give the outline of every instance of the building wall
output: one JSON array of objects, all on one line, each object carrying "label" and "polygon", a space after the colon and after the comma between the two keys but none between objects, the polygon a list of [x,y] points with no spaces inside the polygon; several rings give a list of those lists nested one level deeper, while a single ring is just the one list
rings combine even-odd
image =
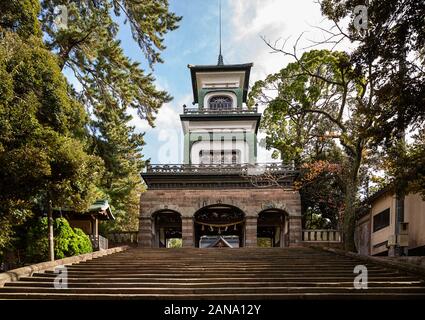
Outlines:
[{"label": "building wall", "polygon": [[69,220],[70,226],[74,228],[79,228],[83,230],[85,234],[92,234],[93,226],[92,227],[92,222],[89,220]]},{"label": "building wall", "polygon": [[[389,237],[395,234],[396,205],[395,200],[395,195],[391,192],[387,192],[374,201],[371,205],[369,213],[357,221],[356,230],[356,241],[358,252],[362,254],[367,254],[376,255],[384,252],[388,250],[387,246],[384,243],[388,241]],[[425,202],[419,194],[411,194],[405,197],[405,222],[409,222],[409,249],[413,249],[418,247],[425,246]],[[388,208],[390,208],[390,225],[373,233],[373,217]],[[370,241],[367,240],[369,234]],[[380,244],[384,245],[378,246]]]},{"label": "building wall", "polygon": [[280,188],[261,189],[255,188],[252,189],[210,189],[206,190],[202,189],[186,189],[148,190],[141,195],[141,204],[139,234],[139,244],[144,247],[151,247],[153,243],[152,216],[153,214],[162,210],[171,210],[177,212],[182,216],[184,231],[183,237],[184,245],[190,246],[190,242],[193,241],[193,217],[197,211],[207,206],[220,204],[233,206],[238,208],[244,212],[246,219],[246,241],[247,245],[256,245],[256,231],[258,214],[262,211],[268,209],[279,209],[285,212],[289,220],[289,245],[298,245],[301,241],[301,205],[299,191],[287,190]]},{"label": "building wall", "polygon": [[371,221],[369,213],[368,215],[363,216],[362,218],[357,221],[355,238],[356,236],[356,242],[358,253],[365,255],[370,255],[371,251]]},{"label": "building wall", "polygon": [[[229,129],[225,132],[196,132],[190,133],[188,139],[185,139],[185,163],[195,164],[199,164],[199,150],[211,150],[215,151],[228,150],[239,150],[241,154],[241,163],[255,163],[257,155],[257,139],[255,133],[249,132],[233,131]],[[203,129],[207,131],[207,128]]]},{"label": "building wall", "polygon": [[[371,211],[371,254],[374,255],[381,253],[388,250],[387,245],[382,243],[388,241],[389,237],[394,234],[395,230],[395,196],[388,192],[383,195],[372,204]],[[373,232],[373,217],[388,208],[390,208],[390,224],[386,227],[375,232]],[[383,244],[381,245],[378,247],[379,244]]]},{"label": "building wall", "polygon": [[411,194],[405,197],[405,221],[409,223],[409,249],[411,249],[425,245],[425,202],[419,194]]}]

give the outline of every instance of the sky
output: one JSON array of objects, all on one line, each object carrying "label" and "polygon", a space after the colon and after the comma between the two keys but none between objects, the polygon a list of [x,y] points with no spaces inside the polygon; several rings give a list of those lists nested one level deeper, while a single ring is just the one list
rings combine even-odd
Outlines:
[{"label": "sky", "polygon": [[[146,145],[143,150],[145,160],[150,159],[152,163],[183,163],[183,137],[179,115],[182,111],[183,104],[190,106],[193,100],[188,64],[216,64],[219,50],[219,0],[170,0],[170,10],[183,17],[177,29],[166,34],[165,39],[166,50],[161,53],[164,63],[155,65],[153,70],[149,69],[141,52],[131,37],[130,28],[121,23],[119,35],[125,53],[134,60],[141,62],[144,69],[154,75],[157,87],[167,91],[174,99],[163,106],[156,117],[155,127],[151,128],[146,121],[139,119],[134,111],[131,125],[135,126],[137,132],[145,132]],[[317,26],[328,29],[332,24],[321,16],[320,7],[314,0],[222,0],[222,48],[225,64],[254,63],[251,73],[250,83],[251,87],[257,80],[264,79],[268,74],[277,72],[289,63],[290,59],[279,53],[272,53],[261,37],[265,37],[272,42],[282,46],[284,40],[289,38],[286,47],[290,49],[298,37],[303,34],[298,44],[300,55],[304,48],[312,44],[311,40],[319,41],[324,39],[326,35]],[[272,152],[259,147],[257,163],[270,162]],[[264,134],[260,132],[259,139],[264,138]]]}]

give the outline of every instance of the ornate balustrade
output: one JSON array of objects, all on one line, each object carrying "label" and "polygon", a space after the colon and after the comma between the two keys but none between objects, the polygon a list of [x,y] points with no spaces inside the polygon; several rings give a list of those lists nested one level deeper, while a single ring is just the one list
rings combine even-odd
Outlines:
[{"label": "ornate balustrade", "polygon": [[338,243],[342,242],[341,232],[338,230],[325,230],[319,229],[317,230],[303,230],[302,235],[303,233],[303,241],[306,242],[312,242],[316,243],[321,242],[338,242]]},{"label": "ornate balustrade", "polygon": [[198,108],[196,107],[190,108],[184,105],[183,108],[183,113],[186,114],[253,114],[258,113],[258,109],[259,108],[255,107],[249,109],[237,108],[229,108],[225,106],[216,105],[213,109],[203,108]]},{"label": "ornate balustrade", "polygon": [[195,164],[148,164],[145,169],[144,173],[151,174],[160,175],[162,174],[167,175],[171,174],[175,175],[194,174],[210,174],[219,175],[234,174],[248,176],[268,174],[276,174],[278,175],[283,174],[287,176],[291,176],[297,174],[298,171],[291,165],[285,165],[277,163],[266,163],[264,164]]}]

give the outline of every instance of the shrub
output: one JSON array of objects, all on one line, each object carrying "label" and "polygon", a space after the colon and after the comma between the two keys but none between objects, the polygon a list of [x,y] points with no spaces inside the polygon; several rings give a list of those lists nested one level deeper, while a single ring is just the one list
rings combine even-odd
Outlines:
[{"label": "shrub", "polygon": [[79,240],[75,242],[78,244],[78,254],[88,253],[93,251],[92,244],[90,239],[88,235],[87,235],[79,228],[74,228],[74,231],[75,235],[78,239]]},{"label": "shrub", "polygon": [[[54,245],[55,259],[60,259],[93,251],[90,239],[82,230],[77,228],[73,229],[65,218],[59,218],[54,220],[53,229],[54,227]],[[47,218],[41,218],[28,230],[27,257],[29,262],[33,262],[46,261],[48,258],[48,227]]]}]

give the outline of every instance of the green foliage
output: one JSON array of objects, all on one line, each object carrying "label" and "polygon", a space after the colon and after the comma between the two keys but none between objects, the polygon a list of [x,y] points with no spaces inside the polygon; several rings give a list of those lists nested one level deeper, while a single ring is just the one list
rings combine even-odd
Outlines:
[{"label": "green foliage", "polygon": [[16,32],[19,36],[28,37],[33,35],[40,36],[41,34],[40,24],[38,20],[38,14],[40,10],[40,2],[37,0],[9,0],[0,2],[0,33],[2,32],[1,29]]},{"label": "green foliage", "polygon": [[182,239],[180,238],[171,238],[173,239],[168,239],[167,243],[167,247],[170,248],[181,248],[182,246]]},{"label": "green foliage", "polygon": [[0,91],[2,95],[0,102],[0,164],[2,168],[0,172],[0,221],[3,225],[0,237],[2,246],[0,251],[9,244],[13,233],[13,227],[22,223],[31,215],[34,207],[47,209],[47,203],[51,200],[53,205],[59,207],[71,206],[77,210],[86,208],[100,195],[96,185],[102,173],[102,162],[99,157],[87,154],[87,141],[83,140],[84,135],[81,128],[88,122],[83,106],[75,100],[68,90],[68,86],[58,66],[56,57],[44,48],[39,38],[31,36],[23,41],[17,34],[5,31],[0,39]]},{"label": "green foliage", "polygon": [[113,222],[103,224],[102,229],[107,232],[111,230],[120,231],[132,231],[138,229],[139,198],[142,191],[142,186],[139,173],[142,169],[143,164],[141,150],[143,143],[143,135],[134,133],[134,127],[129,127],[127,123],[132,118],[125,114],[125,110],[113,109],[107,109],[95,113],[98,119],[95,124],[99,131],[99,136],[93,138],[94,152],[104,159],[106,171],[102,177],[100,186],[108,196],[109,202],[116,218]]},{"label": "green foliage", "polygon": [[[144,135],[134,133],[134,127],[129,126],[129,109],[134,109],[140,117],[146,119],[153,125],[154,115],[162,104],[171,99],[167,93],[156,89],[152,75],[144,72],[139,63],[132,61],[125,55],[117,37],[120,26],[114,20],[114,16],[125,15],[126,22],[130,24],[133,36],[151,66],[161,61],[160,52],[164,49],[163,38],[168,31],[175,29],[180,18],[168,11],[168,1],[160,0],[107,0],[85,1],[47,0],[13,0],[0,2],[0,164],[2,168],[0,175],[0,255],[4,248],[11,246],[15,227],[25,222],[32,214],[34,208],[46,211],[49,206],[60,207],[69,207],[82,212],[97,198],[108,198],[112,204],[118,218],[114,229],[137,229],[138,199],[142,188],[139,175],[143,162],[140,154]],[[58,28],[55,21],[59,4],[67,6],[68,20],[67,28]],[[66,81],[62,73],[65,69],[72,71],[82,86],[82,92],[76,92]]]},{"label": "green foliage", "polygon": [[271,247],[272,245],[272,239],[270,238],[257,238],[257,246],[260,247]]},{"label": "green foliage", "polygon": [[[365,78],[361,71],[355,68],[347,54],[343,52],[333,52],[326,50],[312,50],[303,54],[300,58],[291,53],[285,53],[297,60],[289,64],[279,72],[268,76],[265,80],[256,83],[250,96],[250,105],[257,102],[267,104],[262,125],[267,134],[266,145],[279,151],[281,159],[285,162],[293,161],[297,167],[307,164],[309,171],[319,173],[313,175],[311,180],[301,176],[301,187],[303,214],[313,223],[314,217],[322,217],[321,223],[329,222],[334,227],[341,219],[345,235],[346,249],[354,251],[355,208],[359,186],[360,169],[364,160],[371,136],[367,131],[377,123],[378,116],[368,109],[369,101],[365,95]],[[326,167],[321,166],[322,160],[339,166],[338,172],[329,172]],[[345,214],[340,217],[342,210]]]},{"label": "green foliage", "polygon": [[47,218],[42,218],[44,219],[40,219],[29,228],[27,234],[27,247],[26,252],[28,261],[35,262],[46,261],[48,258],[48,231]]},{"label": "green foliage", "polygon": [[93,250],[92,244],[89,237],[82,230],[78,228],[74,228],[73,230],[74,230],[75,237],[78,240],[74,242],[78,243],[77,250],[74,251],[74,255],[78,254],[76,252],[79,252],[79,254],[92,252]]},{"label": "green foliage", "polygon": [[[150,66],[161,61],[159,52],[165,48],[163,44],[163,36],[170,30],[175,29],[180,18],[168,11],[168,1],[160,0],[148,0],[144,1],[130,0],[107,0],[85,1],[81,3],[56,0],[42,0],[41,19],[43,30],[49,37],[46,43],[49,48],[58,53],[61,68],[70,68],[83,87],[82,94],[82,99],[87,108],[100,111],[106,109],[121,109],[132,108],[136,109],[139,116],[148,120],[153,125],[154,115],[163,103],[170,100],[167,93],[156,89],[153,76],[144,72],[139,63],[132,61],[124,53],[120,42],[117,38],[119,27],[112,14],[119,15],[123,14],[130,25],[133,37],[148,60]],[[67,28],[59,29],[55,26],[55,7],[60,4],[67,6],[68,19]]]},{"label": "green foliage", "polygon": [[[91,252],[93,251],[90,239],[81,229],[75,228],[76,229],[71,228],[67,220],[63,218],[54,219],[54,245],[55,257],[58,259]],[[27,260],[30,262],[35,262],[46,261],[48,258],[48,240],[47,235],[48,233],[47,218],[41,218],[28,229],[27,246]]]},{"label": "green foliage", "polygon": [[405,150],[401,152],[395,148],[399,147],[397,145],[389,150],[389,155],[387,160],[388,166],[388,174],[394,181],[394,177],[398,177],[396,188],[400,193],[408,194],[409,192],[420,193],[425,200],[425,129],[421,129],[417,134],[413,136],[414,142],[410,145],[405,146]]},{"label": "green foliage", "polygon": [[[176,29],[181,18],[170,12],[168,2],[163,0],[148,0],[144,1],[132,0],[107,0],[85,1],[81,3],[56,0],[42,0],[41,19],[43,30],[48,37],[46,44],[50,50],[57,53],[61,69],[71,71],[81,85],[80,100],[88,111],[94,116],[89,125],[91,131],[90,152],[102,158],[106,169],[98,185],[109,202],[116,218],[114,222],[100,225],[105,233],[111,230],[122,231],[138,229],[139,197],[143,189],[139,173],[143,165],[141,151],[144,144],[143,135],[135,132],[133,127],[129,125],[133,113],[145,119],[153,126],[156,113],[163,103],[172,100],[167,93],[156,88],[153,76],[145,72],[138,63],[126,56],[118,39],[119,25],[116,21],[116,16],[124,16],[126,24],[130,25],[133,38],[145,56],[151,69],[157,62],[162,62],[160,52],[165,49],[163,38],[167,32]],[[60,4],[66,4],[68,11],[68,23],[66,29],[57,29],[54,22],[55,7]]]},{"label": "green foliage", "polygon": [[[337,105],[326,104],[326,99],[331,99],[331,103],[343,98],[345,88],[339,84],[342,72],[350,81],[353,72],[347,64],[348,56],[340,52],[331,52],[327,50],[314,50],[306,53],[296,62],[290,63],[279,72],[268,76],[263,80],[255,83],[249,95],[249,105],[256,103],[267,104],[260,127],[265,130],[267,136],[265,140],[266,148],[274,148],[278,150],[280,158],[286,163],[294,162],[298,167],[307,158],[315,158],[326,153],[332,152],[335,147],[335,143],[332,139],[332,134],[337,131],[341,117],[338,113]],[[330,117],[333,117],[335,121],[331,121]]]},{"label": "green foliage", "polygon": [[[301,198],[303,222],[305,229],[339,229],[341,226],[341,211],[343,210],[345,197],[345,183],[342,176],[342,165],[340,159],[329,157],[327,161],[320,160],[316,161],[306,162],[302,165],[300,175],[295,184],[299,189]],[[330,159],[335,163],[329,163]]]},{"label": "green foliage", "polygon": [[383,148],[387,164],[387,172],[395,183],[396,191],[399,195],[407,191],[409,182],[417,185],[414,174],[406,174],[405,168],[410,167],[412,173],[418,170],[413,168],[418,164],[416,156],[408,155],[410,147],[415,150],[414,146],[402,146],[401,137],[410,129],[423,128],[425,121],[425,68],[424,50],[425,44],[425,31],[424,27],[425,1],[409,0],[405,1],[391,0],[375,0],[367,3],[368,23],[368,31],[355,28],[353,16],[353,8],[360,3],[354,0],[323,0],[321,4],[322,13],[327,17],[337,23],[347,19],[349,23],[346,30],[342,28],[343,33],[338,38],[346,37],[356,46],[351,55],[351,60],[355,68],[367,74],[367,81],[364,88],[369,94],[368,112],[374,114],[378,121],[373,125],[369,126],[367,134],[372,137],[374,144]]}]

